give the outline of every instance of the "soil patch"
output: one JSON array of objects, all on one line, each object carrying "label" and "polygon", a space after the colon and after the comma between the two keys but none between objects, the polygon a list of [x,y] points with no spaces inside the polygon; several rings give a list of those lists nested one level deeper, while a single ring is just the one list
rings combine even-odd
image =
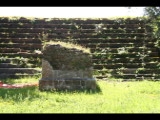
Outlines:
[{"label": "soil patch", "polygon": [[38,86],[38,83],[26,83],[12,84],[4,84],[1,80],[0,82],[0,88],[22,88],[27,87]]}]

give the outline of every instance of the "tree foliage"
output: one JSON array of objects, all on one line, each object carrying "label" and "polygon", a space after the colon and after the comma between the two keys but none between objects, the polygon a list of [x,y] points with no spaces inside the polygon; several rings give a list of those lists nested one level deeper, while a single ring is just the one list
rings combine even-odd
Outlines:
[{"label": "tree foliage", "polygon": [[144,15],[145,15],[152,19],[156,20],[160,18],[160,7],[145,7],[144,10]]},{"label": "tree foliage", "polygon": [[155,29],[154,34],[157,39],[157,43],[156,41],[155,45],[160,48],[160,7],[145,7],[144,10],[144,15],[146,15],[150,20],[151,18],[151,23],[154,27],[154,31]]}]

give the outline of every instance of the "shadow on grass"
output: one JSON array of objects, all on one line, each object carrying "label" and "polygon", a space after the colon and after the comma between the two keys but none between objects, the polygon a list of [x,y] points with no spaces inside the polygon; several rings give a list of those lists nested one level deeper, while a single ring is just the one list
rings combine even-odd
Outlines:
[{"label": "shadow on grass", "polygon": [[36,98],[36,99],[41,97],[38,91],[37,90],[37,86],[31,86],[33,87],[18,88],[8,88],[10,89],[6,88],[0,88],[0,98],[3,99],[8,100],[12,100],[16,102],[20,102],[26,100],[26,99],[30,101]]},{"label": "shadow on grass", "polygon": [[[73,95],[71,94],[75,93],[79,94],[78,93],[90,94],[90,95],[94,94],[98,94],[102,92],[99,85],[97,83],[96,85],[96,89],[92,90],[94,89],[90,89],[74,90],[47,90],[48,91],[44,90],[39,90],[38,86],[33,86],[21,88],[0,88],[0,99],[7,100],[12,100],[16,102],[21,102],[26,100],[31,101],[35,99],[40,99],[44,97],[43,95],[44,91],[45,93],[49,93],[50,95],[50,93],[54,95],[55,94],[69,94]],[[10,84],[14,83],[14,79],[13,81],[9,80],[10,81],[5,81],[5,83],[9,83]]]},{"label": "shadow on grass", "polygon": [[101,90],[98,84],[95,90],[88,89],[80,90],[52,90],[44,91],[40,91],[37,86],[28,87],[22,88],[10,88],[12,89],[4,88],[0,88],[0,99],[7,100],[12,100],[16,102],[22,102],[26,100],[31,101],[38,98],[40,99],[44,97],[41,93],[46,92],[46,93],[50,93],[52,94],[53,92],[53,96],[55,94],[69,94],[78,93],[76,94],[81,93],[93,95],[91,94],[97,94],[101,93]]},{"label": "shadow on grass", "polygon": [[75,90],[63,89],[49,90],[39,90],[42,92],[55,93],[62,94],[66,93],[65,94],[80,93],[91,94],[97,94],[102,93],[100,86],[97,84],[96,85],[96,89],[79,89]]}]

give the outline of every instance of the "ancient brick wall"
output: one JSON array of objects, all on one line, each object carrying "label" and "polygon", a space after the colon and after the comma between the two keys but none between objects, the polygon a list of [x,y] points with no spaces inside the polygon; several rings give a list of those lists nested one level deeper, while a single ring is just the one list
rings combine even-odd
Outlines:
[{"label": "ancient brick wall", "polygon": [[[0,17],[0,46],[1,62],[4,63],[4,58],[7,60],[11,58],[18,59],[21,68],[30,68],[41,67],[41,56],[40,52],[42,45],[42,39],[45,39],[46,41],[55,40],[53,41],[73,42],[81,45],[90,48],[93,55],[93,64],[95,72],[94,73],[97,78],[102,79],[111,77],[120,78],[128,80],[133,79],[141,79],[146,78],[155,80],[160,78],[159,61],[159,50],[155,46],[156,39],[152,35],[153,29],[149,24],[148,26],[148,21],[142,18],[130,18],[122,19],[124,18],[110,19],[105,18],[89,19],[77,18],[69,19],[61,19],[55,18],[51,19],[45,18],[44,19],[36,18],[31,19],[27,18],[14,18]],[[6,65],[2,64],[1,63],[0,67],[2,68],[1,73]],[[18,62],[13,62],[16,64]],[[11,71],[11,65],[10,68]]]}]

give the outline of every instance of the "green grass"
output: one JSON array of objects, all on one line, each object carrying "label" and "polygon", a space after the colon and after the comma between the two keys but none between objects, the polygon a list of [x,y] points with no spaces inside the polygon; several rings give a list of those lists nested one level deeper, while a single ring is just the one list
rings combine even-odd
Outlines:
[{"label": "green grass", "polygon": [[[106,81],[97,81],[98,86],[100,87],[100,91],[86,91],[88,90],[82,91],[47,91],[42,91],[44,92],[39,91],[38,87],[32,87],[16,89],[0,89],[0,113],[160,113],[160,106],[159,102],[160,98],[160,82],[149,81],[144,81],[128,82]],[[14,80],[9,79],[13,83],[30,82],[38,82],[39,78],[23,78],[21,79]]]}]

